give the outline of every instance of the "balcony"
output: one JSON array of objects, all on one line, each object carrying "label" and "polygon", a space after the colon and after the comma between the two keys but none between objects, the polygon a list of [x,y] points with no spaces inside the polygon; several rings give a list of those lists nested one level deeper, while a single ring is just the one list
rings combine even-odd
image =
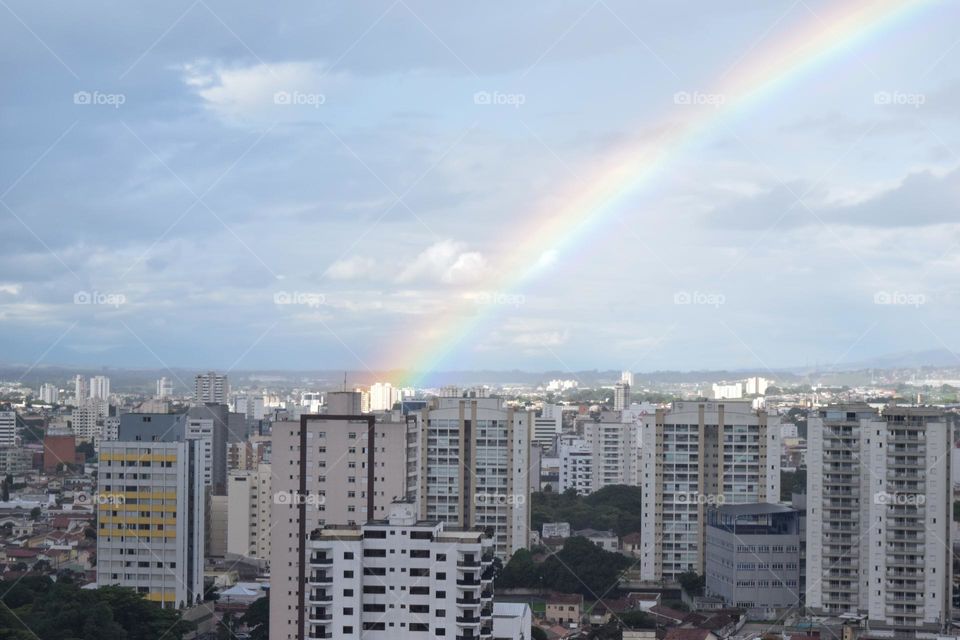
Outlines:
[{"label": "balcony", "polygon": [[456,616],[456,624],[463,626],[471,626],[478,625],[482,622],[481,618],[473,616]]},{"label": "balcony", "polygon": [[332,584],[332,576],[328,576],[323,574],[313,574],[307,578],[310,584]]},{"label": "balcony", "polygon": [[481,563],[479,559],[466,558],[458,560],[457,565],[458,568],[471,569],[478,569],[481,567]]},{"label": "balcony", "polygon": [[480,586],[480,580],[478,577],[474,577],[466,577],[462,579],[458,579],[456,582],[457,585],[463,587],[476,587]]},{"label": "balcony", "polygon": [[481,604],[481,600],[473,596],[469,596],[471,597],[456,598],[456,604],[459,606],[477,606]]},{"label": "balcony", "polygon": [[312,640],[315,639],[322,639],[324,640],[333,638],[333,634],[328,632],[311,632],[307,637]]},{"label": "balcony", "polygon": [[333,563],[333,559],[334,558],[320,555],[315,555],[310,557],[310,565],[330,565]]},{"label": "balcony", "polygon": [[321,592],[311,592],[308,597],[308,601],[311,603],[331,603],[333,598],[332,594],[328,594]]}]

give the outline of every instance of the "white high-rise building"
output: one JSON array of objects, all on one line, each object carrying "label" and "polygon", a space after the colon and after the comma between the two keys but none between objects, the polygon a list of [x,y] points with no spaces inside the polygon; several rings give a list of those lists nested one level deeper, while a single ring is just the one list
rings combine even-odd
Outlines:
[{"label": "white high-rise building", "polygon": [[634,376],[633,372],[625,370],[621,372],[621,376],[620,381],[632,387],[634,386]]},{"label": "white high-rise building", "polygon": [[14,447],[17,443],[17,420],[16,411],[0,411],[0,447]]},{"label": "white high-rise building", "polygon": [[482,531],[453,529],[438,521],[417,521],[415,505],[407,503],[392,504],[388,519],[350,526],[333,525],[310,532],[308,544],[298,562],[299,575],[306,588],[295,599],[271,585],[270,638],[329,638],[383,640],[410,640],[424,638],[491,638],[493,631],[493,567],[489,541]]},{"label": "white high-rise building", "polygon": [[110,379],[105,376],[94,376],[90,378],[89,397],[93,399],[108,401],[110,396]]},{"label": "white high-rise building", "polygon": [[765,395],[767,388],[771,383],[771,381],[762,377],[749,377],[744,383],[744,387],[746,395]]},{"label": "white high-rise building", "polygon": [[73,384],[74,388],[74,393],[73,406],[79,406],[83,400],[89,398],[89,386],[87,378],[79,374],[74,376]]},{"label": "white high-rise building", "polygon": [[165,377],[161,377],[156,382],[156,398],[161,400],[173,396],[173,382]]},{"label": "white high-rise building", "polygon": [[227,540],[226,549],[228,553],[269,562],[271,539],[271,512],[273,500],[271,465],[262,462],[252,471],[236,471],[229,473],[227,481]]},{"label": "white high-rise building", "polygon": [[711,401],[674,402],[670,408],[638,416],[642,423],[642,483],[641,580],[675,580],[679,574],[690,571],[704,574],[706,510],[714,505],[779,501],[780,488],[780,436],[779,417],[753,410],[749,401]]},{"label": "white high-rise building", "polygon": [[588,495],[594,491],[594,468],[592,447],[583,439],[573,436],[563,436],[558,447],[560,466],[559,482],[561,493],[571,489],[576,490],[577,494],[583,496]]},{"label": "white high-rise building", "polygon": [[402,395],[400,389],[394,387],[389,383],[380,383],[379,382],[370,386],[369,395],[369,411],[384,411],[391,410],[396,402],[402,401]]},{"label": "white high-rise building", "polygon": [[103,433],[104,421],[108,414],[109,408],[107,401],[102,399],[86,398],[73,408],[69,420],[72,431],[77,439],[91,442],[99,440]]},{"label": "white high-rise building", "polygon": [[463,397],[436,397],[424,412],[418,494],[421,520],[437,520],[463,527],[493,527],[496,553],[505,561],[516,551],[527,547],[530,521],[529,481],[530,465],[530,442],[534,413],[509,407],[498,397],[478,397],[468,394]]},{"label": "white high-rise building", "polygon": [[744,393],[744,384],[741,382],[735,382],[731,383],[721,382],[712,385],[712,398],[717,400],[738,399],[742,398]]},{"label": "white high-rise building", "polygon": [[51,405],[59,403],[59,390],[55,385],[47,383],[41,384],[39,395],[42,403]]},{"label": "white high-rise building", "polygon": [[542,407],[541,415],[534,418],[533,437],[533,442],[545,448],[550,448],[554,446],[557,438],[562,434],[562,406],[546,403]]},{"label": "white high-rise building", "polygon": [[223,404],[227,404],[230,395],[228,379],[226,375],[222,375],[212,371],[205,374],[198,374],[195,378],[195,384],[194,401],[198,404],[212,403]]},{"label": "white high-rise building", "polygon": [[953,496],[950,478],[952,435],[942,410],[933,408],[888,406],[879,414],[867,404],[828,406],[817,411],[808,417],[808,446],[806,568],[806,604],[812,611],[829,615],[866,614],[870,636],[912,635],[932,638],[949,628],[951,612],[952,563],[949,543]]},{"label": "white high-rise building", "polygon": [[201,602],[203,595],[203,570],[205,530],[203,477],[204,458],[196,441],[165,442],[145,441],[105,441],[100,444],[98,477],[97,586],[116,585],[133,589],[166,608],[180,608]]}]

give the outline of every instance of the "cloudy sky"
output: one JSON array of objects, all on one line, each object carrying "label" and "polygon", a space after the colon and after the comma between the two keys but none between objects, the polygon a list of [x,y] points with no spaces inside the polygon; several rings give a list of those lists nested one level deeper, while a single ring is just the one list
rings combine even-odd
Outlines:
[{"label": "cloudy sky", "polygon": [[[459,3],[432,1],[239,3],[216,0],[179,0],[161,3],[1,1],[0,6],[0,330],[3,362],[157,367],[538,369],[629,368],[634,370],[835,365],[898,351],[960,347],[956,335],[960,274],[960,7],[952,2],[773,0],[739,2],[602,0]],[[797,35],[829,30],[838,8],[887,7],[907,6],[885,22],[837,33],[828,52],[764,77],[763,90],[747,100],[723,93]],[[617,199],[577,203],[611,164],[651,151],[658,160],[655,172],[617,179]]]}]

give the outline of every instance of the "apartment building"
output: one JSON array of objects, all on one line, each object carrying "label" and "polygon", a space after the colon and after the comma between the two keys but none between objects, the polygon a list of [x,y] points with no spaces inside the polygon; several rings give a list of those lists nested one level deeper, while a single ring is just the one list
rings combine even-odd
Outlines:
[{"label": "apartment building", "polygon": [[203,595],[203,556],[205,535],[204,493],[203,480],[205,462],[199,442],[182,439],[172,442],[146,441],[118,441],[101,443],[98,474],[97,586],[116,585],[133,589],[166,608],[179,608],[200,602]]},{"label": "apartment building", "polygon": [[10,411],[0,411],[0,447],[11,447],[18,444],[17,414],[11,409]]},{"label": "apartment building", "polygon": [[253,558],[269,562],[270,551],[271,522],[273,498],[271,465],[261,463],[253,470],[234,471],[228,475],[227,490],[226,552],[249,558]]},{"label": "apartment building", "polygon": [[553,404],[545,403],[541,411],[541,415],[535,416],[534,420],[533,435],[533,442],[546,450],[551,449],[556,445],[557,438],[562,434],[562,406]]},{"label": "apartment building", "polygon": [[643,508],[641,562],[641,578],[645,580],[675,580],[679,574],[689,571],[704,572],[706,509],[712,506],[778,501],[780,489],[780,418],[752,408],[750,401],[726,401],[704,400],[675,402],[669,408],[658,408],[654,414],[642,414],[637,417],[642,424],[641,477]]},{"label": "apartment building", "polygon": [[594,464],[592,448],[584,439],[573,436],[563,436],[558,447],[558,455],[560,463],[559,476],[560,493],[573,489],[581,496],[587,496],[594,491],[594,483],[593,474]]},{"label": "apartment building", "polygon": [[393,415],[346,415],[330,413],[301,416],[299,420],[273,423],[272,466],[273,472],[270,563],[271,567],[271,620],[278,620],[277,635],[271,632],[271,638],[297,638],[297,611],[293,608],[306,595],[302,570],[306,567],[310,531],[327,526],[354,526],[388,517],[391,502],[407,495],[408,440],[417,441],[418,417]]},{"label": "apartment building", "polygon": [[103,433],[104,422],[109,412],[109,406],[106,400],[95,398],[84,398],[72,409],[69,421],[71,429],[78,440],[90,442],[99,442]]},{"label": "apartment building", "polygon": [[417,509],[413,503],[402,502],[392,506],[388,519],[354,526],[330,526],[312,531],[308,544],[308,564],[301,569],[308,588],[293,611],[296,617],[292,626],[287,618],[277,620],[271,615],[271,638],[357,638],[390,640],[411,638],[491,638],[493,627],[493,572],[491,542],[482,531],[453,529],[439,521],[417,521]]},{"label": "apartment building", "polygon": [[195,376],[194,402],[198,404],[212,403],[221,404],[227,404],[229,401],[230,391],[228,379],[226,375],[221,375],[211,371],[205,374],[199,374]]},{"label": "apartment building", "polygon": [[807,537],[806,604],[811,610],[828,614],[864,613],[872,635],[937,635],[950,621],[951,557],[949,548],[952,493],[950,478],[952,435],[942,411],[936,408],[888,406],[880,412],[865,404],[827,406],[808,417]]},{"label": "apartment building", "polygon": [[423,414],[420,444],[419,502],[421,519],[444,522],[455,526],[490,528],[494,531],[495,552],[505,562],[516,550],[527,547],[530,522],[529,487],[530,459],[530,442],[534,413],[506,406],[501,398],[477,397],[475,393],[456,396],[451,393],[447,397],[435,398]]}]

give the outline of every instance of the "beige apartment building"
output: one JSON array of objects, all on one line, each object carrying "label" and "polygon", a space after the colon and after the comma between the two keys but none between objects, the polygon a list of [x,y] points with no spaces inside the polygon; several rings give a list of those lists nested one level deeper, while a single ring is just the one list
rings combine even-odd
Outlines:
[{"label": "beige apartment building", "polygon": [[307,606],[306,596],[309,589],[306,581],[307,555],[310,532],[328,525],[361,525],[374,520],[384,520],[389,516],[391,502],[407,496],[407,453],[408,431],[412,432],[411,440],[416,441],[417,416],[340,414],[302,415],[299,421],[282,421],[273,424],[272,469],[271,564],[271,639],[298,640],[303,627],[298,627],[299,612]]}]

